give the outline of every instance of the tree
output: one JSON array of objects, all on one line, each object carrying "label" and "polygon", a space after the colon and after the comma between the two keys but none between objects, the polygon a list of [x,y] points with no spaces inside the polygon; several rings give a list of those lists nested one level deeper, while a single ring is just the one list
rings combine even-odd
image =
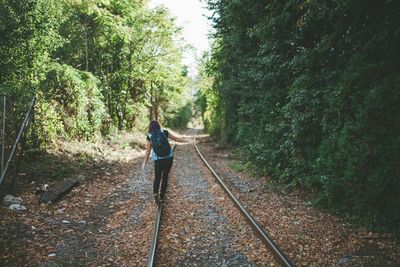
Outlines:
[{"label": "tree", "polygon": [[213,14],[216,42],[211,56],[213,84],[203,91],[205,99],[211,99],[217,94],[219,101],[215,107],[207,103],[205,109],[219,110],[206,124],[217,124],[221,126],[220,134],[222,139],[241,148],[242,156],[261,171],[267,173],[274,178],[291,185],[299,185],[319,193],[319,202],[329,208],[350,213],[372,224],[381,225],[400,231],[396,223],[400,216],[398,191],[400,191],[398,164],[399,155],[392,145],[399,143],[400,125],[399,118],[394,115],[400,113],[399,76],[399,37],[400,21],[397,15],[400,7],[391,0],[384,3],[369,1],[271,1],[267,3],[242,0],[237,1],[213,0],[208,2]]}]

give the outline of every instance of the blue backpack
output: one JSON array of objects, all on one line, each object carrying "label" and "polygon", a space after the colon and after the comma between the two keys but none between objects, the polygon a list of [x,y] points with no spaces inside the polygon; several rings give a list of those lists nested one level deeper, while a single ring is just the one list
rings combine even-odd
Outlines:
[{"label": "blue backpack", "polygon": [[160,129],[150,133],[149,140],[151,143],[154,151],[158,157],[165,157],[169,155],[170,153],[171,148],[166,135],[163,131]]}]

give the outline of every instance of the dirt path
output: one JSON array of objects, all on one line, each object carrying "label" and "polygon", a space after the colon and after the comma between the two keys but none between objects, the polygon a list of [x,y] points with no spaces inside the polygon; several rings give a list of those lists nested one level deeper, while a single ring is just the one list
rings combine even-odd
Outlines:
[{"label": "dirt path", "polygon": [[[140,134],[127,134],[101,144],[92,144],[75,142],[61,144],[58,150],[37,158],[33,169],[27,169],[26,177],[32,181],[27,180],[21,189],[21,196],[28,211],[19,213],[4,208],[0,208],[0,242],[2,249],[0,253],[1,266],[142,266],[146,264],[147,252],[150,242],[153,221],[156,208],[151,199],[151,175],[140,171],[143,154],[141,140],[145,138]],[[34,192],[39,183],[51,182],[57,171],[68,165],[67,177],[80,175],[85,177],[81,183],[59,201],[50,205],[39,204]],[[50,175],[38,177],[38,173],[46,173]],[[47,169],[54,169],[51,173]]]},{"label": "dirt path", "polygon": [[[26,214],[17,214],[16,222],[8,222],[8,230],[16,232],[15,226],[24,231],[23,236],[15,241],[15,251],[10,251],[5,266],[30,266],[34,265],[45,266],[49,264],[87,266],[144,266],[147,258],[147,250],[150,244],[153,219],[153,214],[157,210],[150,197],[151,180],[139,172],[140,160],[137,160],[131,170],[114,183],[110,180],[101,181],[105,184],[94,183],[81,185],[62,201],[50,206],[39,206],[34,208],[32,204]],[[108,191],[104,192],[103,187],[108,187]],[[23,254],[22,259],[16,256]]]}]

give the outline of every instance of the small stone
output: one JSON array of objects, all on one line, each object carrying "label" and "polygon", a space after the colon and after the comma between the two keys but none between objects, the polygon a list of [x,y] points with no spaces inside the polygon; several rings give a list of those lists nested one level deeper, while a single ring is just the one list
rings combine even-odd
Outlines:
[{"label": "small stone", "polygon": [[57,209],[57,213],[63,213],[64,212],[64,208],[60,208],[62,209]]},{"label": "small stone", "polygon": [[18,204],[11,204],[9,207],[9,209],[19,211],[26,211],[26,207],[22,205]]},{"label": "small stone", "polygon": [[340,259],[339,258],[338,264],[340,265],[349,264],[351,261],[351,257],[349,256],[345,256],[347,257],[344,257]]},{"label": "small stone", "polygon": [[12,204],[22,204],[23,201],[21,197],[15,197],[11,195],[7,194],[9,195],[6,195],[3,199],[3,204],[6,206],[10,206]]}]

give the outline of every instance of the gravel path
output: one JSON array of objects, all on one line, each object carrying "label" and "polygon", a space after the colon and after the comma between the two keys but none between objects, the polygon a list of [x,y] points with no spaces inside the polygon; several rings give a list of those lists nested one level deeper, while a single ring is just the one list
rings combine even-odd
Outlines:
[{"label": "gravel path", "polygon": [[[54,253],[58,263],[67,264],[77,264],[85,266],[96,266],[100,263],[103,266],[141,266],[145,265],[147,257],[147,252],[150,242],[154,214],[156,210],[151,198],[151,170],[147,169],[145,173],[138,171],[138,167],[140,160],[138,160],[127,176],[125,181],[116,185],[115,190],[95,206],[91,207],[89,214],[85,219],[78,222],[71,221],[63,226],[69,234],[63,235],[61,239],[55,247]],[[89,197],[96,193],[95,188],[88,196]]]},{"label": "gravel path", "polygon": [[[254,244],[250,248],[253,252],[255,247],[262,246],[254,236],[244,220],[229,201],[199,160],[192,145],[185,144],[178,147],[175,155],[173,168],[170,176],[170,180],[160,233],[160,242],[157,253],[158,256],[156,260],[157,266],[250,266],[265,265],[266,251],[262,248],[256,251],[262,255],[257,259],[251,260],[247,257],[249,246],[245,247],[236,242],[241,239]],[[241,222],[235,224],[235,220]]]},{"label": "gravel path", "polygon": [[[149,163],[144,172],[140,171],[143,152],[104,146],[104,151],[113,151],[121,156],[117,160],[112,157],[94,160],[97,154],[93,153],[93,159],[82,174],[86,177],[82,183],[59,201],[50,205],[40,205],[34,195],[35,185],[29,185],[22,195],[28,210],[22,214],[5,209],[1,209],[2,214],[0,222],[0,242],[5,249],[0,252],[1,266],[145,266],[157,208],[152,197],[152,185],[154,174],[153,164]],[[272,258],[230,201],[223,192],[200,161],[190,143],[178,146],[171,174],[166,206],[164,210],[156,261],[158,266],[256,266],[275,265]],[[64,164],[75,163],[73,158]],[[129,161],[119,160],[129,157]],[[81,144],[79,148],[87,148]]]}]

